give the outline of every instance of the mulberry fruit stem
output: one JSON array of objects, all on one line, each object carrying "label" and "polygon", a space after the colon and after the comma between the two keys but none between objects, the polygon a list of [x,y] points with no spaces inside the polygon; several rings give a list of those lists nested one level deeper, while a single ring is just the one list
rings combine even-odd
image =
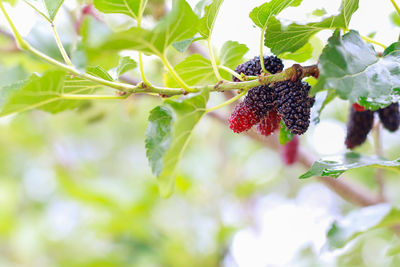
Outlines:
[{"label": "mulberry fruit stem", "polygon": [[238,100],[247,93],[247,90],[243,90],[242,92],[234,97],[231,98],[223,103],[220,104],[210,108],[206,110],[206,113],[211,112],[224,107]]},{"label": "mulberry fruit stem", "polygon": [[221,65],[219,65],[218,68],[219,68],[223,70],[224,70],[237,78],[241,81],[245,81],[244,80],[241,75],[236,72],[233,70],[225,66]]},{"label": "mulberry fruit stem", "polygon": [[400,9],[396,2],[394,0],[390,0],[392,4],[396,10],[399,15],[400,15]]},{"label": "mulberry fruit stem", "polygon": [[266,69],[264,64],[263,53],[264,40],[264,36],[266,29],[266,27],[264,27],[261,32],[260,43],[260,64],[263,72],[265,73],[269,73]]},{"label": "mulberry fruit stem", "polygon": [[217,67],[216,61],[212,47],[210,38],[208,38],[207,41],[208,48],[209,54],[213,69],[214,73],[218,80],[219,81],[223,80],[218,70],[218,65]]},{"label": "mulberry fruit stem", "polygon": [[186,90],[186,92],[193,92],[193,91],[182,79],[176,72],[173,67],[172,67],[170,63],[165,55],[162,55],[160,58],[162,62],[168,70],[173,77],[182,87],[182,88]]}]

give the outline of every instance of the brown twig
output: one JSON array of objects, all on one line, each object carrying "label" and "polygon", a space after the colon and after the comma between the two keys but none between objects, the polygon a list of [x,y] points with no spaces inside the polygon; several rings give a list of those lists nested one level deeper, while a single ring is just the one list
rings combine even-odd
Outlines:
[{"label": "brown twig", "polygon": [[[378,197],[373,195],[362,188],[346,180],[345,176],[343,176],[339,179],[335,179],[328,177],[318,177],[318,180],[334,192],[340,196],[344,199],[354,204],[361,206],[368,206],[378,204],[384,201]],[[247,136],[260,143],[264,146],[268,148],[273,150],[278,151],[279,145],[276,138],[266,138],[254,132],[250,131],[247,132]],[[303,165],[307,169],[311,167],[316,158],[302,148],[300,148],[299,155],[299,163]],[[228,119],[222,116],[216,112],[209,112],[208,115],[220,122],[226,125]]]}]

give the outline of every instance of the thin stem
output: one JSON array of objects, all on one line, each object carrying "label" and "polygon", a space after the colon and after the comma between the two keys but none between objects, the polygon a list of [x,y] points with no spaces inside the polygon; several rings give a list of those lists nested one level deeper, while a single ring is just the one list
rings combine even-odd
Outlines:
[{"label": "thin stem", "polygon": [[27,43],[22,37],[19,33],[9,16],[5,9],[3,5],[2,0],[0,0],[0,9],[3,13],[6,19],[10,26],[15,37],[15,41],[16,41],[18,47],[22,49],[26,49]]},{"label": "thin stem", "polygon": [[67,65],[71,66],[73,65],[62,43],[59,37],[55,27],[54,23],[51,23],[51,27],[58,47],[61,54],[64,60]]},{"label": "thin stem", "polygon": [[260,62],[262,69],[264,73],[269,73],[266,69],[264,64],[263,53],[264,40],[264,36],[266,29],[266,27],[264,27],[261,32],[260,43]]},{"label": "thin stem", "polygon": [[227,67],[222,65],[218,65],[218,69],[219,68],[226,71],[227,72],[228,72],[237,78],[241,81],[245,81],[244,80],[241,75]]},{"label": "thin stem", "polygon": [[241,93],[236,96],[231,98],[225,102],[210,108],[206,110],[206,113],[211,112],[224,107],[238,100],[247,93],[247,90],[243,90]]},{"label": "thin stem", "polygon": [[114,100],[125,99],[129,96],[127,95],[120,96],[116,95],[93,95],[75,94],[63,94],[62,93],[61,98],[71,100]]},{"label": "thin stem", "polygon": [[[381,135],[381,123],[378,122],[375,126],[373,130],[374,144],[374,146],[375,154],[380,157],[383,157],[383,153]],[[384,170],[382,169],[376,169],[375,172],[375,179],[377,183],[378,187],[378,195],[380,199],[380,200],[384,201],[385,200],[384,191]]]},{"label": "thin stem", "polygon": [[[143,62],[143,57],[142,52],[139,52],[139,68],[142,80],[146,85],[150,85],[150,83],[145,76]],[[142,4],[143,1],[141,0],[139,4],[139,10],[137,18],[137,27],[140,28],[141,28],[141,19],[143,14],[144,8],[144,6],[147,2],[147,0],[144,5]]]},{"label": "thin stem", "polygon": [[382,47],[382,48],[386,49],[387,47],[387,46],[370,38],[366,36],[361,36],[363,40],[365,40],[367,42],[375,44]]},{"label": "thin stem", "polygon": [[213,50],[211,44],[210,36],[207,40],[208,49],[210,58],[215,75],[219,81],[223,80],[218,70],[218,65],[217,67],[216,61]]},{"label": "thin stem", "polygon": [[184,89],[188,92],[194,92],[181,78],[175,71],[174,69],[169,62],[165,55],[162,55],[160,58],[161,60],[168,70],[173,77],[182,87]]},{"label": "thin stem", "polygon": [[393,0],[391,0],[391,2],[394,7],[399,15],[400,15],[400,9],[396,2]]}]

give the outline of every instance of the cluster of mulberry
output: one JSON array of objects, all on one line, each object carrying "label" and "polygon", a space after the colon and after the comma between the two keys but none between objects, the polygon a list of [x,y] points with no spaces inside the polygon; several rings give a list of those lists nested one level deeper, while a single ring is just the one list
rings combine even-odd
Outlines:
[{"label": "cluster of mulberry", "polygon": [[[310,112],[315,100],[308,96],[310,87],[307,83],[300,81],[293,82],[291,81],[276,82],[272,87],[266,85],[253,88],[248,92],[243,102],[239,103],[235,108],[229,120],[229,126],[234,132],[239,133],[250,129],[252,126],[257,124],[257,129],[260,134],[267,136],[279,128],[281,118],[292,134],[301,135],[307,131],[310,121]],[[259,75],[262,70],[259,57],[256,57],[236,67],[235,71],[247,75]],[[282,71],[284,67],[281,60],[275,56],[264,56],[264,63],[266,70],[273,74]],[[232,77],[234,81],[239,81],[236,77]]]},{"label": "cluster of mulberry", "polygon": [[[352,149],[364,143],[367,138],[368,133],[369,133],[373,126],[374,118],[374,111],[366,110],[361,106],[357,104],[353,104],[350,111],[349,119],[347,125],[347,133],[346,137],[345,142],[347,148]],[[384,128],[391,132],[397,131],[400,125],[399,104],[397,103],[393,103],[385,108],[377,110],[377,112]]]}]

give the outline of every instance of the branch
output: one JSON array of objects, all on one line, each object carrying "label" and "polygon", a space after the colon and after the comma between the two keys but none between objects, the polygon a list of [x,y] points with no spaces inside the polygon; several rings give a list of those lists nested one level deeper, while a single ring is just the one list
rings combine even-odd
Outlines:
[{"label": "branch", "polygon": [[[318,177],[318,180],[333,191],[344,199],[354,204],[361,206],[368,206],[377,204],[383,202],[379,197],[371,195],[370,193],[346,180],[345,175],[340,179],[335,179],[327,177]],[[258,142],[262,145],[270,149],[275,151],[279,151],[279,144],[277,138],[270,137],[266,138],[252,131],[248,131],[247,136]],[[309,169],[316,159],[312,155],[302,148],[300,148],[299,153],[299,163],[303,165],[305,168]],[[208,115],[220,122],[226,125],[228,119],[215,112],[209,112]]]}]

